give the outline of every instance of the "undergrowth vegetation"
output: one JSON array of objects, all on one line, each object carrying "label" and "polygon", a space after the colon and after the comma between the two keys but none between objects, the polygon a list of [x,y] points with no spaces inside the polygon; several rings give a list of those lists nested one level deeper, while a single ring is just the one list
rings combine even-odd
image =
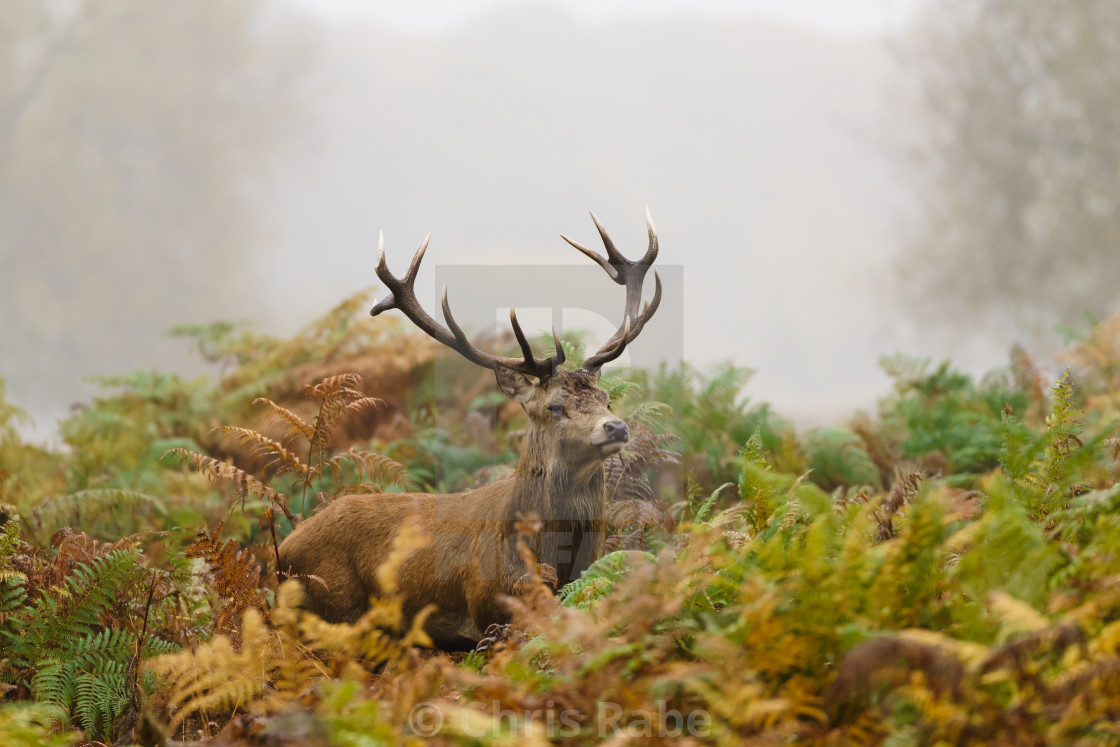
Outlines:
[{"label": "undergrowth vegetation", "polygon": [[[384,594],[353,624],[329,624],[301,609],[302,587],[277,568],[277,546],[298,522],[342,494],[463,490],[509,475],[524,422],[517,406],[495,397],[492,376],[465,366],[388,320],[360,319],[369,299],[360,294],[287,341],[224,324],[179,329],[221,373],[213,381],[144,372],[103,380],[105,392],[59,426],[66,448],[50,450],[21,441],[17,427],[26,415],[0,399],[0,744],[169,743],[211,739],[223,744],[573,743],[854,744],[1095,744],[1120,742],[1120,435],[1120,317],[1101,324],[1069,350],[1064,371],[1048,374],[1022,350],[1014,350],[1008,367],[978,380],[942,364],[898,356],[881,362],[895,383],[875,413],[802,433],[767,407],[744,398],[750,372],[739,368],[606,372],[600,382],[633,435],[628,447],[606,463],[611,535],[604,557],[558,593],[534,576],[510,603],[514,621],[465,655],[430,651],[421,616],[407,619],[395,590],[402,560],[426,539],[408,523],[378,574]],[[531,535],[540,525],[525,516],[520,531]],[[570,361],[579,363],[581,349],[566,342]]]}]

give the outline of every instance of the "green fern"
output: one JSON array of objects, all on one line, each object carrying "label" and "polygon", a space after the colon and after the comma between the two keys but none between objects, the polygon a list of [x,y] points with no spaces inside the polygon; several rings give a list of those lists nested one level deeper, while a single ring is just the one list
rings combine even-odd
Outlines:
[{"label": "green fern", "polygon": [[1083,413],[1073,404],[1074,392],[1070,377],[1070,371],[1067,367],[1052,389],[1052,409],[1045,422],[1047,426],[1046,444],[1042,459],[1025,476],[1025,480],[1036,488],[1041,494],[1041,501],[1034,509],[1044,515],[1066,506],[1071,495],[1073,470],[1076,452],[1084,445],[1078,434],[1081,432]]},{"label": "green fern", "polygon": [[1001,446],[999,462],[1005,472],[1016,481],[1024,481],[1044,444],[1033,431],[1016,418],[1010,408],[1006,408],[1001,415]]},{"label": "green fern", "polygon": [[735,483],[728,482],[718,487],[705,499],[698,505],[695,511],[693,521],[698,524],[709,521],[720,494],[726,488],[731,487],[735,487]]},{"label": "green fern", "polygon": [[579,578],[564,586],[559,593],[563,605],[586,610],[594,608],[600,599],[608,594],[617,582],[637,563],[643,561],[654,561],[655,557],[649,552],[630,550],[620,550],[605,555],[587,568]]},{"label": "green fern", "polygon": [[[48,535],[61,526],[85,526],[82,516],[97,516],[99,532],[88,531],[91,535],[114,539],[136,526],[136,516],[146,513],[161,518],[167,515],[166,507],[160,499],[140,491],[113,488],[83,490],[47,499],[35,507],[29,515],[29,519],[39,528],[40,537],[44,532]],[[116,520],[106,527],[105,517],[111,516]]]},{"label": "green fern", "polygon": [[57,732],[56,727],[58,720],[56,710],[48,705],[28,702],[0,704],[0,743],[8,747],[69,747],[79,741],[76,732]]},{"label": "green fern", "polygon": [[826,490],[831,490],[839,486],[852,486],[869,485],[877,488],[881,487],[879,470],[868,453],[864,441],[857,435],[847,430],[836,428],[818,428],[808,432],[805,449],[811,471],[809,479]]},{"label": "green fern", "polygon": [[29,604],[24,586],[26,579],[14,574],[3,579],[0,589],[0,613],[5,623],[0,630],[0,654],[10,662],[5,675],[17,680],[21,671],[32,673],[23,683],[29,686],[34,699],[44,707],[41,713],[60,724],[75,716],[89,739],[115,737],[114,725],[135,694],[134,668],[140,659],[173,651],[176,646],[146,634],[142,642],[136,632],[104,626],[102,620],[117,603],[120,590],[130,585],[141,566],[137,548],[116,549],[72,568],[63,585],[43,589]]},{"label": "green fern", "polygon": [[25,622],[20,613],[26,609],[27,589],[27,578],[25,574],[10,569],[10,562],[20,549],[20,517],[12,514],[0,530],[0,661],[7,659],[9,665],[1,671],[0,681],[11,682],[16,678],[14,671],[28,666],[31,653],[31,647],[24,633]]},{"label": "green fern", "polygon": [[599,383],[600,387],[606,391],[613,402],[617,402],[625,398],[637,396],[643,391],[639,383],[624,377],[623,372],[617,368],[603,373]]},{"label": "green fern", "polygon": [[88,564],[77,564],[63,587],[58,590],[58,598],[48,590],[44,590],[34,604],[29,616],[28,632],[38,649],[52,648],[67,640],[77,638],[99,625],[100,615],[114,603],[116,591],[126,584],[139,565],[138,549],[131,548],[113,551],[95,559]]}]

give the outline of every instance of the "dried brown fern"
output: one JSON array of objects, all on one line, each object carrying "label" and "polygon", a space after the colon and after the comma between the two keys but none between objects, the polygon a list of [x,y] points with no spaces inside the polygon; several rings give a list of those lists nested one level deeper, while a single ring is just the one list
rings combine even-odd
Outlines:
[{"label": "dried brown fern", "polygon": [[[303,386],[304,394],[319,400],[320,404],[308,443],[308,470],[305,476],[301,501],[301,514],[306,514],[307,493],[315,476],[322,474],[324,459],[323,455],[329,443],[333,427],[348,413],[359,413],[369,408],[384,405],[384,401],[364,394],[359,388],[362,376],[351,372],[325,378],[317,384]],[[337,472],[337,466],[330,465],[331,470]]]},{"label": "dried brown fern", "polygon": [[314,426],[308,423],[297,414],[265,397],[260,397],[253,401],[254,405],[262,404],[270,408],[273,412],[271,422],[287,422],[287,437],[298,436],[310,441],[314,435]]},{"label": "dried brown fern", "polygon": [[232,434],[241,444],[251,446],[249,454],[254,457],[263,461],[266,469],[270,470],[275,475],[294,473],[301,477],[306,477],[308,468],[298,457],[286,449],[281,443],[253,430],[235,426],[219,426],[212,431]]},{"label": "dried brown fern", "polygon": [[165,452],[164,456],[173,454],[178,456],[189,464],[197,471],[206,475],[212,480],[231,480],[237,487],[237,492],[230,502],[231,506],[235,502],[240,501],[244,509],[244,501],[249,495],[256,494],[276,505],[294,525],[295,519],[288,508],[285,496],[247,472],[227,462],[184,448],[174,448]]},{"label": "dried brown fern", "polygon": [[353,448],[325,460],[313,468],[316,477],[330,470],[336,481],[344,463],[348,461],[356,467],[360,476],[364,472],[369,481],[352,486],[356,492],[380,492],[380,486],[386,484],[396,484],[404,487],[408,487],[408,475],[404,466],[386,456],[370,452],[363,452]]},{"label": "dried brown fern", "polygon": [[[247,496],[258,495],[280,510],[293,526],[306,514],[307,497],[313,483],[330,472],[336,484],[346,463],[355,468],[360,480],[364,474],[368,481],[352,485],[337,486],[333,493],[319,494],[326,499],[348,492],[359,493],[380,492],[385,484],[408,485],[407,471],[402,465],[384,455],[353,449],[328,457],[325,452],[331,441],[332,429],[344,417],[384,403],[380,400],[366,395],[358,389],[362,377],[355,373],[344,373],[304,387],[305,394],[320,401],[314,424],[309,423],[294,412],[266,398],[257,398],[253,403],[271,408],[273,420],[285,425],[284,433],[277,439],[252,429],[235,426],[220,426],[212,432],[228,434],[242,446],[249,446],[246,456],[256,460],[262,469],[274,476],[294,474],[302,491],[300,514],[296,515],[288,508],[288,496],[267,484],[265,480],[233,464],[208,455],[182,448],[169,449],[164,456],[174,454],[213,480],[231,480],[237,485],[237,492],[230,502],[230,506],[239,501],[243,511]],[[308,458],[305,463],[293,450],[289,442],[301,439],[307,444]]]},{"label": "dried brown fern", "polygon": [[346,373],[326,378],[314,385],[307,385],[303,388],[304,394],[320,401],[319,411],[316,416],[310,440],[310,463],[328,447],[332,428],[348,413],[358,413],[368,408],[385,405],[383,400],[368,396],[359,389],[361,377],[358,373]]},{"label": "dried brown fern", "polygon": [[877,535],[878,541],[882,542],[895,536],[895,531],[893,525],[893,518],[906,502],[916,496],[920,489],[922,481],[929,475],[921,469],[905,475],[898,475],[896,480],[889,494],[880,506],[881,512],[876,516],[879,525]]},{"label": "dried brown fern", "polygon": [[223,543],[220,536],[225,525],[222,521],[211,534],[203,531],[198,534],[196,542],[183,550],[188,558],[202,558],[207,563],[217,594],[228,600],[214,617],[213,633],[229,635],[234,640],[238,639],[242,617],[247,610],[258,608],[264,603],[266,596],[265,591],[258,588],[261,575],[261,568],[248,551],[240,548],[236,540],[230,539]]},{"label": "dried brown fern", "polygon": [[[368,681],[370,671],[386,665],[394,670],[396,683],[415,660],[413,647],[431,644],[422,627],[430,609],[410,618],[404,614],[403,600],[395,594],[400,566],[409,554],[425,543],[417,522],[406,523],[395,541],[391,555],[378,570],[379,581],[385,594],[372,601],[371,609],[353,623],[331,624],[300,608],[303,596],[302,585],[292,580],[279,586],[276,607],[267,616],[252,608],[244,611],[240,646],[223,633],[194,649],[150,659],[144,666],[158,677],[159,687],[149,702],[155,726],[168,738],[196,718],[223,724],[239,712],[261,715],[290,712],[293,707],[305,707],[322,697],[321,687],[342,680]],[[199,539],[209,550],[218,546],[216,533]],[[418,691],[405,701],[405,715],[413,700],[425,697],[426,691]],[[439,682],[432,682],[433,695]]]}]

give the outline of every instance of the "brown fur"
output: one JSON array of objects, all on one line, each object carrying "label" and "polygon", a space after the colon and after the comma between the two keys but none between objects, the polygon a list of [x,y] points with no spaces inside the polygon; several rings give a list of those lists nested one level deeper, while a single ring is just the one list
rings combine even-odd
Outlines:
[{"label": "brown fur", "polygon": [[[281,568],[305,579],[308,609],[331,621],[353,621],[369,608],[369,598],[379,593],[375,572],[388,555],[402,522],[416,515],[430,540],[406,559],[399,573],[399,585],[409,617],[431,602],[438,608],[425,625],[436,644],[448,649],[477,641],[491,624],[509,620],[501,597],[509,595],[526,571],[517,553],[515,524],[520,516],[538,516],[543,526],[533,549],[538,561],[555,567],[560,586],[579,576],[603,551],[606,530],[603,461],[629,438],[624,423],[610,414],[608,395],[597,387],[598,374],[585,371],[559,372],[541,384],[501,366],[495,371],[502,391],[523,405],[529,424],[514,477],[462,493],[446,495],[412,494],[353,495],[338,498],[322,511],[302,522],[280,547]],[[564,412],[552,412],[551,406],[561,406]]]}]

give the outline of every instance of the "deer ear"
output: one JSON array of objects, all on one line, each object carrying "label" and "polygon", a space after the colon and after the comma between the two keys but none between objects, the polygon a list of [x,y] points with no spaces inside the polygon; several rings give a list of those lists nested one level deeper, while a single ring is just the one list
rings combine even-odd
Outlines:
[{"label": "deer ear", "polygon": [[499,363],[494,369],[498,385],[501,391],[508,397],[523,404],[527,403],[531,399],[536,386],[531,378],[519,372],[513,370]]}]

